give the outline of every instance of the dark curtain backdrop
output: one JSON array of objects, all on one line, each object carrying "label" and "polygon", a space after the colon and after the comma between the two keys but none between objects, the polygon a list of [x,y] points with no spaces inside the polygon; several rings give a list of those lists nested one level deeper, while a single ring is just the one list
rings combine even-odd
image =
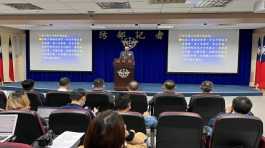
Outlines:
[{"label": "dark curtain backdrop", "polygon": [[[139,39],[139,42],[133,50],[135,56],[136,64],[135,79],[141,82],[150,83],[160,83],[167,79],[171,79],[179,83],[199,83],[204,80],[210,80],[218,84],[227,84],[248,85],[250,76],[252,40],[252,30],[240,30],[239,45],[240,50],[239,59],[239,68],[237,74],[207,74],[193,73],[195,74],[187,73],[167,73],[167,59],[168,37],[168,31],[165,30],[161,31],[158,37],[158,30],[144,30],[137,33],[143,32],[141,38],[145,36],[145,39]],[[108,83],[113,81],[113,59],[119,57],[119,54],[123,48],[121,41],[117,36],[119,30],[106,30],[105,33],[98,30],[92,31],[93,37],[92,43],[93,49],[93,72],[59,72],[61,71],[54,72],[34,71],[30,71],[29,63],[31,62],[29,56],[30,40],[29,31],[26,32],[27,66],[27,78],[33,79],[37,81],[58,81],[59,78],[64,76],[68,77],[73,81],[93,81],[93,79],[100,77],[105,79]],[[127,37],[136,37],[136,30],[124,30]],[[161,38],[161,32],[163,35]]]}]

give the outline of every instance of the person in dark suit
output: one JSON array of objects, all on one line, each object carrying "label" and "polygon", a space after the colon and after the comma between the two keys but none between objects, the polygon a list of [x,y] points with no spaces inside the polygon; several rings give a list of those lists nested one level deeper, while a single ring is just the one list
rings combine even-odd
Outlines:
[{"label": "person in dark suit", "polygon": [[134,61],[134,55],[133,51],[130,51],[130,48],[127,46],[126,45],[124,49],[126,49],[120,53],[120,59],[126,60],[130,60],[129,59],[133,61]]},{"label": "person in dark suit", "polygon": [[44,94],[41,93],[35,90],[34,89],[35,81],[30,79],[28,79],[21,82],[21,84],[22,88],[25,93],[34,93],[38,95],[42,104],[46,103],[45,102],[45,99]]},{"label": "person in dark suit", "polygon": [[71,103],[68,104],[62,107],[64,109],[71,109],[86,110],[91,117],[94,117],[94,114],[89,107],[87,107],[83,108],[84,104],[85,106],[86,98],[86,91],[84,89],[80,88],[76,89],[69,93],[71,94],[70,95]]},{"label": "person in dark suit", "polygon": [[251,111],[253,105],[251,101],[248,97],[240,96],[233,99],[232,104],[233,105],[229,108],[227,108],[226,113],[220,113],[209,121],[208,126],[204,126],[206,132],[207,130],[208,135],[212,135],[212,128],[214,125],[217,119],[221,118],[222,117],[230,117],[230,116],[234,118],[239,117],[249,117],[254,116],[252,112]]},{"label": "person in dark suit", "polygon": [[103,79],[99,78],[95,79],[92,85],[92,93],[103,93],[108,95],[109,97],[109,99],[110,103],[114,103],[114,98],[112,94],[105,90],[105,83]]},{"label": "person in dark suit", "polygon": [[191,107],[192,109],[193,101],[194,101],[193,97],[200,96],[217,96],[213,94],[212,93],[214,85],[212,81],[205,80],[207,81],[203,81],[200,86],[200,88],[202,91],[201,93],[193,95],[192,96],[189,103],[189,111],[190,109]]},{"label": "person in dark suit", "polygon": [[163,84],[162,86],[163,92],[159,93],[155,95],[154,96],[149,102],[149,103],[151,106],[154,105],[154,100],[156,97],[163,96],[179,96],[184,97],[184,95],[180,93],[177,93],[176,90],[176,85],[174,81],[172,80],[166,80]]}]

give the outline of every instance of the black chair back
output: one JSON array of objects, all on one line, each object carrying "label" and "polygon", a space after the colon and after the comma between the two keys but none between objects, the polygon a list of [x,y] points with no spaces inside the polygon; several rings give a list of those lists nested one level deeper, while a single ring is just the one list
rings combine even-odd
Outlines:
[{"label": "black chair back", "polygon": [[42,106],[42,102],[39,94],[32,92],[27,92],[27,95],[30,101],[31,110],[36,111],[37,111],[39,106]]},{"label": "black chair back", "polygon": [[240,115],[241,116],[231,114],[231,115],[218,118],[215,123],[213,130],[211,141],[211,148],[258,148],[263,132],[263,124],[261,120],[255,117],[248,117]]},{"label": "black chair back", "polygon": [[165,112],[161,114],[158,121],[157,132],[156,144],[156,148],[201,148],[202,146],[202,135],[203,123],[202,119],[199,115],[195,113],[179,112]]},{"label": "black chair back", "polygon": [[44,134],[45,134],[45,131],[42,124],[40,119],[36,113],[37,112],[27,111],[6,111],[4,112],[0,112],[0,114],[17,114],[18,116],[17,123],[15,131],[15,137],[16,137],[14,142],[29,144],[31,144],[38,138]]},{"label": "black chair back", "polygon": [[165,112],[177,111],[182,112],[186,111],[187,107],[187,104],[184,96],[172,95],[158,95],[160,96],[156,96],[152,99],[154,99],[154,104],[153,111],[155,116],[158,117],[160,113]]},{"label": "black chair back", "polygon": [[110,95],[103,92],[102,93],[100,92],[91,92],[87,93],[86,97],[86,101],[85,106],[87,106],[91,108],[92,110],[95,106],[97,108],[99,112],[101,112],[109,109],[113,109],[113,105],[110,101],[110,97],[111,97]]},{"label": "black chair back", "polygon": [[86,132],[87,129],[91,120],[91,118],[89,114],[86,110],[68,109],[59,109],[59,110],[52,112],[49,117],[49,127],[57,136],[65,131],[80,132]]},{"label": "black chair back", "polygon": [[7,98],[7,97],[3,91],[0,91],[0,108],[5,109],[6,108]]},{"label": "black chair back", "polygon": [[131,104],[131,111],[136,112],[142,113],[142,114],[147,111],[148,104],[147,103],[147,96],[145,94],[141,93],[130,93],[129,96],[130,96]]},{"label": "black chair back", "polygon": [[197,96],[192,96],[189,105],[189,111],[192,112],[197,113],[202,117],[204,121],[204,125],[207,125],[210,119],[216,116],[218,113],[225,112],[225,101],[223,97],[218,95],[199,95]]},{"label": "black chair back", "polygon": [[58,107],[63,106],[71,102],[70,97],[70,96],[69,92],[48,92],[46,95],[46,104],[44,105],[51,107]]},{"label": "black chair back", "polygon": [[128,130],[136,130],[134,131],[138,132],[146,133],[146,128],[144,118],[141,113],[135,112],[129,112],[127,113],[123,113],[121,114],[126,125]]}]

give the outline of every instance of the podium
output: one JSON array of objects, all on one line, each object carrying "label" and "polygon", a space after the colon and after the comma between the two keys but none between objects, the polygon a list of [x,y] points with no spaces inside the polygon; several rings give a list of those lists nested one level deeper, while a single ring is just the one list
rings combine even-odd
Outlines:
[{"label": "podium", "polygon": [[130,82],[134,80],[134,76],[135,62],[131,59],[124,59],[118,58],[120,59],[114,59],[113,65],[114,67],[114,89],[120,91],[127,90],[127,87]]}]

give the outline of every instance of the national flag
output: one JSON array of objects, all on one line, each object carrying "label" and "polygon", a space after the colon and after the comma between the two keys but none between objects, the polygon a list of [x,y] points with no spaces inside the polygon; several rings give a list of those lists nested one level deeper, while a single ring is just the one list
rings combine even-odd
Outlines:
[{"label": "national flag", "polygon": [[261,63],[260,70],[260,79],[259,88],[261,89],[265,89],[265,37],[264,35],[263,42],[263,47],[260,53],[260,65]]},{"label": "national flag", "polygon": [[11,81],[14,81],[14,72],[13,59],[13,55],[12,51],[13,45],[12,46],[11,36],[9,39],[9,77]]},{"label": "national flag", "polygon": [[260,71],[261,73],[261,61],[260,60],[262,47],[261,42],[261,38],[259,38],[258,41],[258,46],[257,51],[258,49],[257,53],[256,66],[255,84],[258,88],[259,87],[261,74]]},{"label": "national flag", "polygon": [[4,80],[3,66],[3,62],[2,53],[2,39],[0,35],[0,82],[3,82]]}]

